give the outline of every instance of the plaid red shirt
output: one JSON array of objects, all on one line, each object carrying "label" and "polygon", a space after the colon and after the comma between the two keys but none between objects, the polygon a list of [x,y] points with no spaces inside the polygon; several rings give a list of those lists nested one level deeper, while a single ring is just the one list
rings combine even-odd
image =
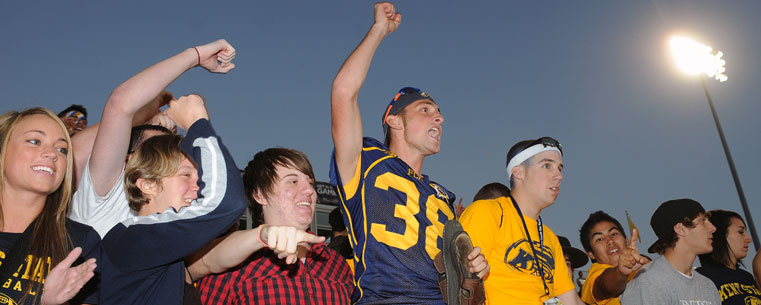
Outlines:
[{"label": "plaid red shirt", "polygon": [[314,245],[306,258],[305,263],[300,260],[296,263],[291,265],[286,264],[284,259],[280,259],[270,250],[261,250],[256,252],[238,267],[227,272],[208,276],[200,280],[198,287],[202,304],[350,304],[350,295],[354,287],[351,271],[345,260],[336,252],[323,244]]}]

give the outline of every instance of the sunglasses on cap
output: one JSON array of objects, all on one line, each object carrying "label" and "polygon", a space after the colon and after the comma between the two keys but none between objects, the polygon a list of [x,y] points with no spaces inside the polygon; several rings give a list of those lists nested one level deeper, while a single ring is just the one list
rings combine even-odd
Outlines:
[{"label": "sunglasses on cap", "polygon": [[561,155],[563,155],[563,152],[561,144],[556,140],[554,138],[548,137],[541,137],[533,142],[527,146],[527,148],[539,144],[541,144],[545,147],[553,147],[557,148],[560,152]]},{"label": "sunglasses on cap", "polygon": [[424,93],[420,89],[412,87],[405,87],[401,89],[398,92],[389,104],[383,118],[382,122],[385,124],[387,118],[390,113],[391,110],[398,99],[402,96],[410,94],[420,94]]}]

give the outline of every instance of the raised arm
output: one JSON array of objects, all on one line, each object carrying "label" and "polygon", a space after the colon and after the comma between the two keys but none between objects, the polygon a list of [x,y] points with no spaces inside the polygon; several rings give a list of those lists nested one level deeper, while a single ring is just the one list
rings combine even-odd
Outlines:
[{"label": "raised arm", "polygon": [[93,146],[90,161],[90,172],[95,191],[98,195],[102,196],[108,193],[120,175],[126,156],[129,143],[130,131],[133,120],[138,110],[150,102],[166,87],[187,70],[199,64],[211,72],[225,73],[235,67],[231,62],[235,55],[235,49],[223,39],[208,44],[188,49],[176,55],[162,61],[142,71],[121,84],[113,91],[106,104]]},{"label": "raised arm", "polygon": [[[88,127],[71,137],[74,154],[74,188],[77,189],[83,171],[92,151],[94,142],[100,126],[100,122]],[[132,126],[142,125],[154,121],[159,121],[157,125],[161,125],[170,129],[175,124],[171,122],[169,127],[163,125],[164,121],[159,120],[162,116],[159,109],[163,106],[168,104],[173,98],[172,94],[167,91],[163,91],[158,95],[152,101],[140,108],[135,114],[133,118]]]},{"label": "raised arm", "polygon": [[170,209],[163,212],[145,216],[133,217],[114,227],[102,241],[111,261],[124,270],[134,270],[164,265],[184,258],[207,244],[238,220],[247,205],[240,173],[231,156],[211,126],[203,101],[199,95],[188,95],[172,101],[166,113],[179,127],[188,130],[187,134],[181,145],[183,152],[197,164],[200,190],[199,197],[188,206],[175,211]]},{"label": "raised arm", "polygon": [[620,296],[626,288],[627,280],[632,272],[639,270],[643,265],[647,263],[647,259],[640,255],[637,246],[637,239],[638,233],[636,229],[632,229],[631,237],[627,242],[627,247],[620,249],[618,266],[615,268],[607,268],[595,281],[592,292],[595,299],[600,300],[612,298]]},{"label": "raised arm", "polygon": [[380,43],[387,35],[395,31],[401,22],[401,14],[396,13],[394,5],[389,2],[376,3],[374,8],[375,22],[359,45],[346,60],[336,76],[333,83],[331,95],[332,133],[335,149],[335,158],[342,181],[349,181],[353,177],[356,164],[362,149],[362,125],[359,107],[357,103],[357,97],[360,89],[366,77],[372,58]]}]

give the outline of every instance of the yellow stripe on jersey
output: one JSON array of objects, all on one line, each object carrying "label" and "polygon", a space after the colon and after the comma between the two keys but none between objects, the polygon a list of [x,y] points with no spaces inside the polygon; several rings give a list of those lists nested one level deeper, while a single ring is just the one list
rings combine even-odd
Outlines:
[{"label": "yellow stripe on jersey", "polygon": [[361,165],[362,159],[361,152],[358,158],[357,163],[355,167],[355,172],[352,178],[349,182],[344,184],[343,187],[345,191],[346,199],[349,200],[354,196],[358,187],[360,179]]},{"label": "yellow stripe on jersey", "polygon": [[[364,230],[363,229],[364,237],[364,241],[362,249],[362,256],[360,257],[363,267],[363,273],[356,282],[355,285],[360,291],[360,296],[358,301],[362,299],[363,295],[363,291],[362,287],[360,283],[364,274],[364,270],[367,270],[367,266],[365,260],[365,256],[368,237],[367,215],[366,208],[365,195],[365,191],[366,185],[363,184],[361,192],[363,220]],[[369,172],[372,168],[382,161],[394,157],[391,155],[378,159],[369,166],[365,172],[362,177],[363,181],[366,179]],[[368,150],[377,149],[379,148],[363,148],[363,150]]]}]

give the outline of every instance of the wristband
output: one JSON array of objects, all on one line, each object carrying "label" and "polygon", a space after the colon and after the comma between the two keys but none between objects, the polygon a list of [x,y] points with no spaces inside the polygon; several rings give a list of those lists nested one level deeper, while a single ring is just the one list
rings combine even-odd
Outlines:
[{"label": "wristband", "polygon": [[262,229],[268,225],[262,225],[259,229],[259,231],[257,235],[257,241],[261,243],[265,248],[269,248],[269,245],[263,241],[261,237]]},{"label": "wristband", "polygon": [[193,47],[197,54],[197,56],[198,60],[197,65],[200,66],[200,53],[197,49],[197,47]]}]

